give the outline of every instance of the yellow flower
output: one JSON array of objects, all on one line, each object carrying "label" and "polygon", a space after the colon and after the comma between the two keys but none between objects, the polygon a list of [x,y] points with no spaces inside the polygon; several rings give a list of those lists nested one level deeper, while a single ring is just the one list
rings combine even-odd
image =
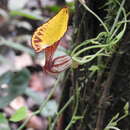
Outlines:
[{"label": "yellow flower", "polygon": [[57,74],[69,67],[71,64],[72,63],[71,58],[70,56],[66,55],[58,57],[57,56],[54,60],[53,57],[58,45],[59,45],[60,40],[64,35],[67,30],[68,26],[69,12],[67,7],[64,7],[52,18],[47,22],[39,27],[34,33],[32,37],[32,46],[36,52],[41,52],[43,49],[45,52],[45,63],[44,70],[49,73],[52,74]]}]

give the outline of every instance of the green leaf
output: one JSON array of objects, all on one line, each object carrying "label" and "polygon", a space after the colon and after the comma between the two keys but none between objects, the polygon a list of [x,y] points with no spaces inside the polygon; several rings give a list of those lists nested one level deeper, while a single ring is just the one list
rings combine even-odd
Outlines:
[{"label": "green leaf", "polygon": [[27,116],[27,112],[28,112],[26,107],[22,107],[20,108],[11,116],[10,121],[17,122],[22,120],[26,118]]},{"label": "green leaf", "polygon": [[69,7],[70,11],[70,12],[74,13],[75,11],[75,6],[74,2],[67,2],[67,6]]},{"label": "green leaf", "polygon": [[54,6],[50,6],[46,7],[51,11],[54,12],[58,12],[61,8],[61,7],[57,5],[52,5]]},{"label": "green leaf", "polygon": [[2,112],[1,114],[0,112],[0,124],[3,123],[5,123],[7,120]]},{"label": "green leaf", "polygon": [[0,112],[0,130],[10,130],[8,123],[8,121],[2,112],[1,114]]},{"label": "green leaf", "polygon": [[13,73],[15,72],[8,72],[4,74],[1,76],[0,77],[0,86],[2,86],[4,84],[8,86],[7,88],[3,89],[1,87],[1,94],[3,94],[3,96],[1,96],[0,101],[0,108],[3,108],[9,104],[12,100],[18,96],[23,94],[24,93],[26,88],[27,88],[30,75],[29,71],[27,69],[23,69],[23,70]]},{"label": "green leaf", "polygon": [[34,20],[43,20],[43,17],[40,15],[36,14],[36,12],[25,9],[23,10],[24,9],[20,10],[14,10],[9,13],[13,16],[21,16]]}]

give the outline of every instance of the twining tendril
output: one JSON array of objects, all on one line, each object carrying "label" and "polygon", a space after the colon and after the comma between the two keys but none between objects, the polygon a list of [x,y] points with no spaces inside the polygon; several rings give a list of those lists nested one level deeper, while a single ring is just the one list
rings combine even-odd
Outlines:
[{"label": "twining tendril", "polygon": [[[129,23],[129,20],[127,20],[127,15],[123,6],[124,6],[125,0],[122,1],[122,3],[120,3],[117,1],[118,6],[119,4],[119,9],[117,13],[116,17],[112,26],[110,29],[110,32],[108,29],[104,22],[103,22],[99,16],[98,16],[90,9],[88,7],[85,3],[86,2],[82,2],[82,0],[79,0],[81,4],[85,7],[85,9],[94,15],[99,21],[102,25],[104,27],[105,31],[100,33],[99,34],[96,38],[89,39],[83,42],[74,48],[71,54],[73,60],[79,63],[80,64],[84,64],[91,61],[92,60],[100,56],[110,56],[115,52],[116,48],[116,47],[123,36],[125,32],[127,24],[128,21]],[[89,50],[90,54],[88,54],[87,53]],[[86,54],[87,55],[81,56],[84,54]]]}]

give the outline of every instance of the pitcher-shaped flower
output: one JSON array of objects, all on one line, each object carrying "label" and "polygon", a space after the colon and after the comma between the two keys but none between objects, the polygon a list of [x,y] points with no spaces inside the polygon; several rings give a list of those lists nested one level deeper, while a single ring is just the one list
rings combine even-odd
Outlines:
[{"label": "pitcher-shaped flower", "polygon": [[60,40],[64,35],[67,30],[68,25],[69,13],[68,8],[66,7],[62,9],[61,9],[57,15],[56,15],[47,22],[39,27],[34,33],[32,37],[32,46],[36,52],[41,52],[43,49],[45,52],[45,64],[44,68],[46,72],[53,74],[56,74],[61,72],[62,71],[63,71],[70,66],[72,61],[71,62],[71,57],[67,55],[61,56],[54,59],[53,58],[53,57],[58,45],[59,45]]}]

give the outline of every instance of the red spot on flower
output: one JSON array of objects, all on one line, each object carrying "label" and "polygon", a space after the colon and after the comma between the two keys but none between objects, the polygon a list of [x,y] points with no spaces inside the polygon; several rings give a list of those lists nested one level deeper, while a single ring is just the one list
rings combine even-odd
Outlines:
[{"label": "red spot on flower", "polygon": [[36,36],[35,35],[33,42],[37,43],[38,42],[42,42],[42,39],[40,37]]}]

